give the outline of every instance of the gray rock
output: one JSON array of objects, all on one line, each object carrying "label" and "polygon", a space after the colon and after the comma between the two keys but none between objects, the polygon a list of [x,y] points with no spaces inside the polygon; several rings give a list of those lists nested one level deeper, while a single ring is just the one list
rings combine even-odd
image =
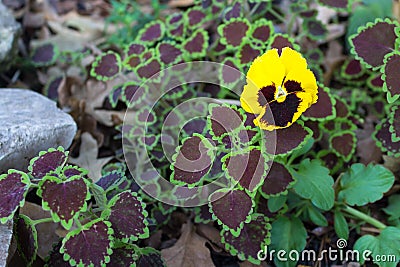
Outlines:
[{"label": "gray rock", "polygon": [[55,102],[39,94],[29,90],[15,89],[0,89],[0,174],[5,172],[11,168],[24,171],[27,171],[27,167],[31,158],[37,156],[40,151],[55,147],[62,146],[67,149],[71,144],[77,129],[77,127],[71,116],[58,109]]},{"label": "gray rock", "polygon": [[0,224],[0,267],[5,267],[8,259],[9,249],[11,243],[13,232],[13,223],[14,222],[10,221],[5,224]]},{"label": "gray rock", "polygon": [[19,36],[21,32],[21,28],[14,18],[12,13],[2,4],[2,1],[0,1],[0,71],[7,69],[12,62],[16,55],[17,51],[17,43]]}]

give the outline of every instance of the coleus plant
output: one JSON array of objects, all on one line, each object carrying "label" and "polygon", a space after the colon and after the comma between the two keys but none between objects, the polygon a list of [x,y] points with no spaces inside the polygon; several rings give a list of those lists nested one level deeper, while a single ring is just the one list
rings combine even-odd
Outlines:
[{"label": "coleus plant", "polygon": [[[67,164],[68,154],[61,146],[44,151],[30,161],[27,173],[15,170],[9,170],[8,173],[0,175],[0,193],[2,205],[0,212],[0,219],[3,224],[15,216],[15,232],[18,242],[18,247],[27,264],[31,265],[36,258],[38,247],[36,225],[46,222],[59,222],[63,228],[68,231],[67,235],[55,245],[47,260],[47,266],[102,266],[109,264],[119,266],[145,266],[146,259],[150,253],[153,260],[163,265],[163,261],[159,253],[148,248],[141,248],[134,242],[140,239],[147,238],[149,234],[146,206],[137,193],[127,189],[129,183],[126,179],[124,169],[111,170],[107,172],[95,183],[87,177],[87,170]],[[15,215],[18,208],[24,206],[26,194],[33,189],[42,200],[42,209],[50,212],[51,217],[34,220],[25,215]]]}]

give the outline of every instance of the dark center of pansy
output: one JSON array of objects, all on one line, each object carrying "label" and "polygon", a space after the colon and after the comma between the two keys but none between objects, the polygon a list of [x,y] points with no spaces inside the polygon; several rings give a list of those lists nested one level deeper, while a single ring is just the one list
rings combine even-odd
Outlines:
[{"label": "dark center of pansy", "polygon": [[[261,123],[269,125],[275,125],[280,127],[284,127],[291,123],[295,114],[298,112],[298,108],[302,100],[295,94],[288,94],[285,101],[283,102],[274,101],[270,102],[264,115],[260,120]],[[273,117],[272,119],[271,114]]]},{"label": "dark center of pansy", "polygon": [[258,93],[258,101],[260,105],[260,106],[264,106],[275,99],[275,93],[276,89],[275,85],[270,85],[262,88],[261,89]]},{"label": "dark center of pansy", "polygon": [[291,80],[287,80],[289,81],[284,82],[284,86],[288,94],[289,93],[304,91],[299,82]]}]

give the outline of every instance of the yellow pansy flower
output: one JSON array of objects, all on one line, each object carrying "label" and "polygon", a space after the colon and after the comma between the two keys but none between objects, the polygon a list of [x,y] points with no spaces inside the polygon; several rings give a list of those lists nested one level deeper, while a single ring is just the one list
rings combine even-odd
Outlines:
[{"label": "yellow pansy flower", "polygon": [[269,50],[264,54],[255,59],[249,69],[247,75],[247,83],[245,86],[240,98],[241,104],[245,111],[258,115],[253,122],[262,129],[270,131],[288,127],[296,121],[304,111],[317,101],[318,88],[314,74],[307,67],[307,63],[300,53],[286,46],[279,56],[278,49],[273,49]]}]

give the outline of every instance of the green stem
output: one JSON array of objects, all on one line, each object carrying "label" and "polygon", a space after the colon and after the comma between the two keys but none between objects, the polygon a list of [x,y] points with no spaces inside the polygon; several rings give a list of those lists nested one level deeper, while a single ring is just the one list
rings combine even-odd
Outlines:
[{"label": "green stem", "polygon": [[381,230],[387,227],[387,226],[376,219],[368,215],[353,208],[346,205],[341,209],[344,211],[360,219]]},{"label": "green stem", "polygon": [[284,17],[283,17],[276,11],[272,8],[271,8],[267,11],[269,12],[278,19],[282,22],[285,22],[286,21]]},{"label": "green stem", "polygon": [[78,229],[83,229],[83,227],[80,221],[78,220],[80,219],[76,219],[74,220],[76,225],[77,225]]},{"label": "green stem", "polygon": [[49,217],[50,218],[44,218],[36,220],[32,220],[32,225],[36,225],[42,223],[53,222],[53,218]]}]

